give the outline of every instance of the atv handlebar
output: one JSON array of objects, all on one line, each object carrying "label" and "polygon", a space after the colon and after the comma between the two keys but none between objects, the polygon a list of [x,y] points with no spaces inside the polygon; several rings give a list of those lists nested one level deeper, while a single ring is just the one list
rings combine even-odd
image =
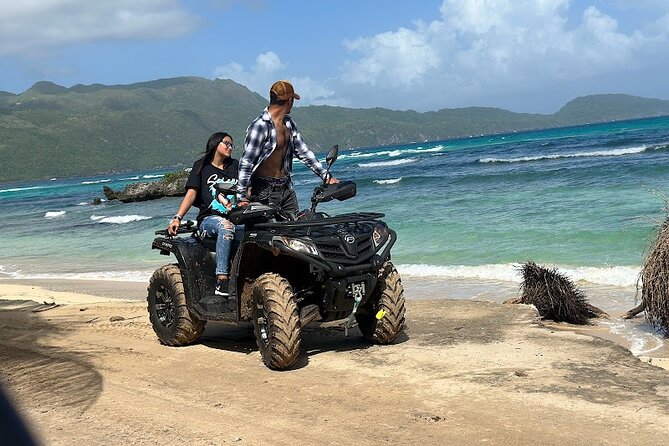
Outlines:
[{"label": "atv handlebar", "polygon": [[[194,232],[197,228],[197,222],[190,220],[181,223],[179,227],[176,232],[176,234],[190,233]],[[159,235],[171,237],[172,235],[168,233],[167,229],[161,229],[163,230],[158,230],[154,232],[155,235]]]}]

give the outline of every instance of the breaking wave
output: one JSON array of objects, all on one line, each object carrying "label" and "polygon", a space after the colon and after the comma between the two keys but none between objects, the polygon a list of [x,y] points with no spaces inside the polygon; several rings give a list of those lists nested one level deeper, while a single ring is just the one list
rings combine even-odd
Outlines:
[{"label": "breaking wave", "polygon": [[[477,279],[520,283],[522,278],[518,270],[519,265],[511,264],[492,264],[475,266],[455,265],[446,265],[404,264],[396,266],[402,275],[420,277]],[[598,285],[621,286],[635,286],[640,272],[640,267],[624,266],[612,266],[610,267],[558,267],[558,271],[564,274],[575,282],[585,282]]]},{"label": "breaking wave", "polygon": [[25,187],[21,188],[22,187],[5,189],[0,189],[0,193],[18,192],[22,191],[38,189],[42,189],[41,188],[40,186],[33,186],[29,187]]},{"label": "breaking wave", "polygon": [[528,162],[534,161],[584,157],[617,156],[621,156],[641,153],[647,150],[648,146],[642,145],[644,146],[632,147],[622,149],[591,151],[562,154],[551,154],[513,158],[485,158],[479,159],[479,163],[505,163]]},{"label": "breaking wave", "polygon": [[67,211],[49,211],[45,213],[44,218],[50,219],[59,217],[63,216],[66,212]]},{"label": "breaking wave", "polygon": [[153,218],[153,217],[137,215],[109,216],[111,217],[93,215],[89,218],[92,220],[100,223],[119,224],[124,224],[138,221],[147,220]]},{"label": "breaking wave", "polygon": [[406,158],[408,159],[403,159],[388,161],[384,161],[365,163],[359,163],[358,166],[361,167],[379,167],[394,166],[412,163],[418,160],[415,158]]},{"label": "breaking wave", "polygon": [[400,178],[391,179],[379,180],[374,180],[373,182],[381,185],[394,184],[399,183],[402,179],[402,177],[398,177]]},{"label": "breaking wave", "polygon": [[111,181],[111,179],[107,178],[109,179],[95,180],[87,181],[83,181],[79,184],[86,185],[95,184],[106,183]]}]

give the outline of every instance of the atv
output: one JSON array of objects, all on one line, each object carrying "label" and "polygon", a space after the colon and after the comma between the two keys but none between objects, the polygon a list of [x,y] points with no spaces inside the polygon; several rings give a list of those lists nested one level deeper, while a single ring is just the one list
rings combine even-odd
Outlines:
[{"label": "atv", "polygon": [[[390,251],[396,240],[396,233],[381,220],[385,214],[370,212],[349,213],[333,216],[316,211],[317,204],[335,199],[341,201],[356,196],[356,183],[348,181],[327,185],[325,181],[315,188],[311,200],[311,208],[293,216],[256,201],[231,210],[228,217],[235,225],[244,225],[243,237],[236,237],[232,247],[229,298],[215,295],[215,239],[204,237],[192,221],[184,222],[172,238],[165,230],[157,231],[151,247],[162,254],[175,256],[177,263],[159,267],[151,277],[148,289],[148,309],[150,321],[160,341],[165,345],[180,346],[195,342],[202,335],[207,321],[225,321],[239,324],[252,322],[257,343],[264,363],[271,369],[280,370],[293,366],[300,355],[302,327],[309,323],[343,320],[345,330],[357,325],[364,338],[375,344],[387,344],[396,340],[405,326],[405,301],[400,277],[390,258]],[[328,177],[332,164],[337,160],[338,146],[333,146],[326,158]]]}]

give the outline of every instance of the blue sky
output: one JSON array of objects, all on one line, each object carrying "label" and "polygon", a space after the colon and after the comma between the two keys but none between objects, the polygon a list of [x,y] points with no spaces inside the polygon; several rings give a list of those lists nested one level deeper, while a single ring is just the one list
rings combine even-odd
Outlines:
[{"label": "blue sky", "polygon": [[600,93],[623,93],[669,100],[669,0],[420,0],[416,1],[346,0],[331,1],[299,0],[0,0],[0,90],[19,94],[41,79],[69,87],[76,84],[122,84],[179,76],[232,79],[265,96],[270,84],[277,79],[291,79],[302,98],[298,105],[327,104],[358,108],[380,107],[424,111],[470,106],[499,107],[519,112],[552,113],[577,96]]}]

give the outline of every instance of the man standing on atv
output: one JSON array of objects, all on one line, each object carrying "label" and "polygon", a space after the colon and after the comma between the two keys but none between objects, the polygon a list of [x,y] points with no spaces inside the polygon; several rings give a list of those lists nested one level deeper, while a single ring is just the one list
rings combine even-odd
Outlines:
[{"label": "man standing on atv", "polygon": [[307,146],[297,128],[296,124],[289,115],[295,99],[299,100],[300,96],[295,92],[291,83],[285,80],[278,80],[270,88],[270,102],[261,115],[254,120],[247,128],[243,154],[240,160],[238,182],[239,206],[249,203],[249,194],[262,203],[274,206],[286,213],[294,216],[298,210],[297,198],[292,186],[291,174],[293,157],[297,157],[315,173],[330,184],[340,182],[335,177],[326,178],[327,172],[311,150]]}]

